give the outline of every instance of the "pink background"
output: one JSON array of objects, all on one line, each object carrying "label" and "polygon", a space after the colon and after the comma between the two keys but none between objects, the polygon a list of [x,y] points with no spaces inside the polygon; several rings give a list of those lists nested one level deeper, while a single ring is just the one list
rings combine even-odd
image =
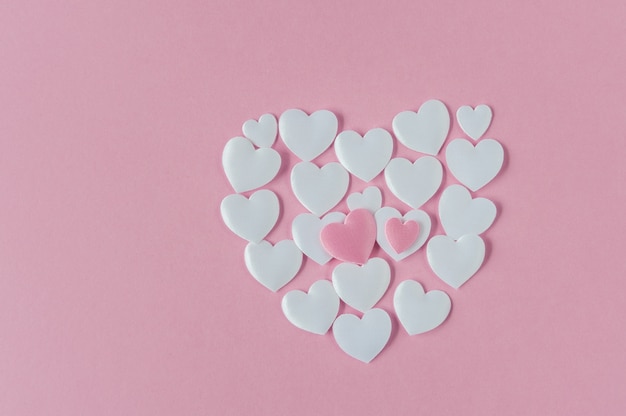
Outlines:
[{"label": "pink background", "polygon": [[[623,414],[626,408],[626,301],[624,154],[624,126],[626,118],[625,2],[560,1],[539,3],[494,1],[306,2],[105,1],[2,1],[0,10],[0,415],[334,415],[427,414],[440,415]],[[445,285],[429,271],[423,251],[394,267],[393,288],[404,278],[416,278],[429,289],[444,289],[452,296],[453,313],[443,327],[422,336],[408,337],[395,321],[390,345],[368,366],[340,352],[331,335],[317,336],[297,330],[283,318],[279,302],[284,292],[329,277],[333,264],[320,268],[308,261],[301,275],[275,295],[248,276],[241,256],[246,243],[229,232],[219,218],[219,201],[231,191],[220,166],[221,148],[246,119],[295,107],[310,111],[325,107],[339,113],[341,129],[389,128],[396,112],[413,109],[429,98],[441,98],[453,113],[460,105],[486,103],[494,107],[494,121],[487,135],[504,143],[507,162],[501,176],[477,194],[496,200],[500,216],[485,236],[490,248],[484,268],[457,292]],[[286,207],[282,223],[269,237],[272,242],[290,235],[286,219],[304,211],[287,190],[284,174],[277,189]],[[380,304],[391,311],[390,292]],[[455,122],[449,140],[462,134]],[[387,205],[402,206],[386,192]],[[362,190],[363,183],[354,179],[352,190]],[[416,155],[396,147],[396,155]],[[334,159],[332,150],[319,160]],[[433,214],[436,200],[425,207]]]}]

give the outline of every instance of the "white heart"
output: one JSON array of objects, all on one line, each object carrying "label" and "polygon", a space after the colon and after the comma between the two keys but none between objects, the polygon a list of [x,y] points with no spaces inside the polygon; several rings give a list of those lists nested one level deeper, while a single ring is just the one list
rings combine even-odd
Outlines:
[{"label": "white heart", "polygon": [[282,113],[279,119],[279,129],[281,138],[290,150],[303,161],[311,161],[321,154],[330,146],[336,135],[338,127],[338,121],[336,115],[327,110],[320,110],[313,113],[309,116],[304,112],[298,109],[291,109]]},{"label": "white heart", "polygon": [[253,145],[248,139],[241,137],[237,137],[228,141],[223,151],[222,160],[223,167],[227,177],[236,192],[240,193],[254,189],[269,183],[276,175],[280,169],[281,161],[280,155],[275,150],[266,148],[259,149],[255,149]]},{"label": "white heart", "polygon": [[463,236],[456,241],[452,238],[448,236],[440,235],[434,237],[428,242],[427,249],[427,256],[428,262],[431,268],[438,277],[453,288],[457,289],[476,273],[481,266],[484,259],[485,251],[485,245],[483,240],[479,236],[470,234]]},{"label": "white heart", "polygon": [[474,140],[478,140],[486,131],[489,127],[492,119],[492,112],[489,106],[483,104],[478,106],[474,109],[470,106],[463,106],[458,109],[456,115],[460,126],[464,132]]},{"label": "white heart", "polygon": [[425,156],[417,159],[413,164],[408,159],[400,158],[395,158],[391,160],[385,170],[385,178],[388,188],[402,201],[416,210],[434,195],[441,185],[443,174],[443,169],[440,161],[432,156]]},{"label": "white heart", "polygon": [[258,122],[253,119],[248,120],[243,124],[242,129],[243,134],[254,143],[257,147],[264,148],[268,148],[272,146],[277,136],[277,122],[275,117],[271,114],[264,114],[259,118]]},{"label": "white heart", "polygon": [[356,132],[351,130],[342,132],[337,136],[334,146],[337,157],[339,161],[348,171],[362,180],[368,182],[375,178],[384,169],[391,157],[393,149],[393,140],[389,132],[381,128],[376,128],[368,131],[363,137]]},{"label": "white heart", "polygon": [[349,195],[347,199],[347,204],[350,211],[353,211],[357,209],[368,209],[373,215],[382,205],[382,194],[379,188],[375,186],[369,186],[361,193],[356,192]]},{"label": "white heart", "polygon": [[349,183],[349,174],[339,163],[335,162],[329,163],[320,168],[311,162],[300,162],[293,167],[291,174],[291,184],[293,192],[302,205],[317,216],[321,216],[340,202],[347,191]]},{"label": "white heart", "polygon": [[445,104],[438,100],[429,100],[422,104],[417,113],[412,111],[403,111],[395,116],[392,123],[393,130],[399,141],[409,148],[416,151],[432,155],[437,155],[447,136],[450,125],[450,116]]},{"label": "white heart", "polygon": [[446,147],[446,160],[448,167],[454,176],[471,190],[476,191],[484,186],[492,180],[498,173],[502,167],[504,155],[504,151],[501,145],[496,140],[490,139],[486,139],[481,141],[474,147],[470,141],[463,139],[455,139]]},{"label": "white heart", "polygon": [[431,330],[442,324],[448,316],[451,309],[451,301],[449,297],[445,292],[437,290],[433,290],[426,293],[420,283],[414,280],[404,280],[397,288],[394,294],[394,308],[401,323],[409,335],[414,335],[423,333]]},{"label": "white heart", "polygon": [[339,299],[333,288],[331,282],[326,280],[319,280],[312,284],[308,293],[298,290],[294,290],[286,293],[282,300],[282,310],[287,319],[295,326],[306,331],[322,335],[326,333],[333,323],[338,312],[340,303]]},{"label": "white heart", "polygon": [[297,246],[292,240],[283,240],[272,246],[268,241],[262,241],[259,243],[250,243],[245,247],[244,257],[246,266],[253,277],[264,286],[270,290],[275,292],[293,279],[300,269],[302,262],[302,253]]},{"label": "white heart", "polygon": [[460,185],[452,185],[447,188],[443,192],[439,202],[439,214],[442,225],[447,235],[455,239],[457,239],[466,234],[474,234],[479,235],[488,229],[493,222],[496,216],[496,207],[494,203],[488,199],[484,198],[478,198],[472,199],[469,191],[464,187]]},{"label": "white heart", "polygon": [[263,189],[253,193],[249,199],[239,194],[233,194],[224,198],[221,203],[220,209],[223,220],[229,229],[242,238],[252,242],[259,243],[269,233],[276,223],[280,212],[279,202],[277,196],[271,191]]},{"label": "white heart", "polygon": [[298,215],[292,222],[292,234],[294,241],[300,250],[312,260],[321,265],[325,264],[333,258],[326,251],[321,243],[320,236],[322,228],[331,223],[343,223],[346,215],[339,212],[330,212],[321,219],[312,214],[306,213]]},{"label": "white heart", "polygon": [[372,308],[382,297],[389,286],[391,273],[388,263],[383,258],[371,258],[363,266],[347,263],[343,263],[334,268],[332,275],[332,282],[336,292],[345,303],[361,312],[364,312]]},{"label": "white heart", "polygon": [[333,325],[333,333],[335,340],[341,349],[349,355],[363,362],[368,363],[376,357],[382,350],[388,342],[391,332],[391,320],[388,314],[383,310],[374,308],[366,312],[361,319],[352,314],[342,314],[335,321]]},{"label": "white heart", "polygon": [[[383,207],[375,213],[375,217],[377,228],[377,235],[376,240],[379,245],[390,257],[396,261],[400,261],[417,251],[427,240],[430,234],[431,228],[431,221],[429,216],[426,212],[419,210],[411,210],[402,216],[399,211],[391,207]],[[400,218],[405,222],[411,219],[419,224],[419,231],[417,239],[408,249],[401,253],[397,253],[390,244],[385,233],[385,228],[387,221],[392,218]]]}]

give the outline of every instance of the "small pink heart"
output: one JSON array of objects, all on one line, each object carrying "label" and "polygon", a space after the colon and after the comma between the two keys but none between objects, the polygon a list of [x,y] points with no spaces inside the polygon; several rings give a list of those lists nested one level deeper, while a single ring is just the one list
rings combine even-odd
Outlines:
[{"label": "small pink heart", "polygon": [[411,220],[407,221],[403,224],[401,218],[390,218],[385,225],[385,234],[387,239],[391,246],[398,254],[403,252],[410,248],[412,244],[416,241],[419,233],[419,224],[415,221]]},{"label": "small pink heart", "polygon": [[342,261],[360,264],[366,263],[369,257],[375,243],[376,233],[376,223],[374,218],[370,211],[366,209],[356,209],[347,215],[344,223],[332,223],[325,226],[321,231],[320,236],[321,242],[325,250],[332,256]]}]

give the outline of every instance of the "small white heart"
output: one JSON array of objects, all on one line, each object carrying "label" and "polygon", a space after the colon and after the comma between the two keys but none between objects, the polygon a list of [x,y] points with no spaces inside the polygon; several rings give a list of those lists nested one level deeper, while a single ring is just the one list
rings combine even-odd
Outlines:
[{"label": "small white heart", "polygon": [[300,269],[302,262],[302,253],[297,246],[292,240],[282,240],[273,246],[268,242],[264,240],[259,243],[250,243],[245,247],[244,257],[246,266],[253,277],[265,287],[274,292],[281,288],[294,278]]},{"label": "small white heart", "polygon": [[254,143],[257,147],[264,148],[268,148],[272,146],[277,136],[277,122],[275,117],[271,114],[264,114],[259,118],[258,122],[253,119],[248,120],[243,124],[242,129],[243,134]]},{"label": "small white heart", "polygon": [[385,170],[385,179],[388,187],[394,195],[412,208],[417,209],[431,198],[437,191],[441,185],[443,176],[443,169],[440,161],[432,156],[425,156],[419,158],[413,163],[406,159],[402,158],[395,158],[391,160]]},{"label": "small white heart", "polygon": [[333,334],[336,342],[343,351],[352,357],[366,363],[370,362],[380,353],[387,343],[391,334],[392,323],[389,315],[383,310],[375,308],[366,312],[361,319],[352,314],[341,314],[335,321],[333,325]]},{"label": "small white heart", "polygon": [[504,157],[504,151],[501,145],[496,140],[490,139],[486,139],[481,141],[474,147],[470,141],[463,139],[455,139],[446,147],[446,160],[448,167],[456,179],[473,191],[477,191],[491,181],[499,172],[502,166]]},{"label": "small white heart", "polygon": [[347,199],[347,204],[350,211],[353,211],[357,209],[367,209],[374,214],[377,210],[381,208],[382,204],[382,194],[379,188],[375,186],[369,186],[361,193],[356,192],[349,195]]},{"label": "small white heart", "polygon": [[312,214],[306,213],[298,215],[292,222],[292,234],[294,241],[300,250],[312,260],[321,265],[325,264],[331,260],[331,255],[324,249],[320,239],[320,235],[322,228],[331,223],[343,223],[346,215],[340,212],[330,212],[321,219]]},{"label": "small white heart", "polygon": [[372,258],[366,262],[363,266],[347,263],[343,263],[334,268],[332,275],[332,282],[336,292],[345,303],[361,312],[364,312],[372,308],[382,297],[389,286],[391,273],[388,263],[383,258]]},{"label": "small white heart", "polygon": [[324,152],[332,143],[337,133],[338,125],[337,117],[331,112],[327,110],[320,110],[313,113],[309,116],[304,111],[297,109],[291,109],[282,113],[279,119],[279,130],[281,138],[290,150],[303,161],[311,161]]},{"label": "small white heart", "polygon": [[293,167],[291,174],[291,184],[293,192],[302,205],[317,216],[321,216],[340,202],[347,191],[349,183],[349,174],[339,163],[335,162],[329,163],[320,168],[311,162],[300,162]]},{"label": "small white heart", "polygon": [[385,168],[391,157],[393,149],[393,140],[389,132],[381,128],[376,128],[368,131],[363,137],[356,132],[351,130],[342,132],[337,136],[334,146],[337,157],[339,161],[348,171],[363,181],[368,182],[375,178]]},{"label": "small white heart", "polygon": [[447,188],[443,192],[439,202],[439,214],[443,228],[448,236],[457,239],[466,234],[474,234],[479,235],[488,229],[496,218],[496,207],[493,202],[485,198],[478,198],[472,199],[469,191],[464,187],[460,185],[452,185]]},{"label": "small white heart", "polygon": [[282,310],[287,319],[295,326],[306,331],[321,335],[325,334],[331,326],[337,315],[340,303],[339,299],[333,288],[331,282],[326,280],[319,280],[312,284],[308,293],[298,290],[294,290],[286,293],[282,300]]},{"label": "small white heart", "polygon": [[268,183],[274,178],[280,169],[281,161],[281,157],[275,150],[266,148],[259,149],[255,149],[253,145],[248,139],[241,137],[237,137],[228,141],[224,149],[222,157],[222,162],[225,173],[234,190],[239,193],[255,189]]},{"label": "small white heart", "polygon": [[433,290],[426,293],[420,283],[414,280],[405,280],[399,284],[394,294],[394,308],[402,325],[410,336],[423,333],[431,330],[437,327],[443,323],[449,314],[451,309],[451,301],[449,297],[445,292],[437,290]]},{"label": "small white heart", "polygon": [[478,106],[474,109],[470,106],[463,106],[458,109],[456,115],[460,126],[465,133],[474,140],[478,140],[486,132],[490,125],[492,118],[492,112],[489,106],[483,104]]},{"label": "small white heart", "polygon": [[242,238],[252,242],[259,243],[272,229],[276,223],[280,212],[279,202],[277,196],[271,191],[263,189],[253,193],[249,199],[239,194],[233,194],[224,198],[221,203],[220,209],[223,220],[229,229]]},{"label": "small white heart", "polygon": [[436,236],[430,239],[427,246],[427,256],[428,262],[431,268],[438,277],[453,288],[457,289],[476,273],[483,263],[485,252],[485,245],[483,240],[478,235],[463,235],[456,242],[452,237],[441,235]]},{"label": "small white heart", "polygon": [[[426,212],[419,210],[412,210],[408,212],[403,216],[399,211],[391,207],[383,207],[375,213],[375,217],[377,228],[377,235],[376,240],[378,244],[390,257],[396,261],[400,261],[419,250],[427,240],[430,234],[431,228],[431,220],[429,216]],[[419,233],[417,238],[413,244],[405,251],[398,253],[394,250],[387,238],[385,230],[386,222],[392,218],[400,218],[404,222],[411,220],[417,222],[419,226]]]},{"label": "small white heart", "polygon": [[392,123],[393,131],[400,142],[410,149],[423,153],[433,155],[437,155],[443,144],[447,136],[450,125],[450,115],[444,103],[438,100],[429,100],[422,104],[417,113],[412,111],[404,111],[395,116]]}]

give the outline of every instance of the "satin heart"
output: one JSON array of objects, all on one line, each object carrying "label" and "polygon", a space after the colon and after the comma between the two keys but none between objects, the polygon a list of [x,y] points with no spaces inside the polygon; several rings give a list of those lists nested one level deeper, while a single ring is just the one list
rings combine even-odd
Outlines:
[{"label": "satin heart", "polygon": [[279,119],[279,130],[281,138],[289,149],[297,156],[304,161],[311,161],[324,152],[331,144],[335,138],[338,127],[338,121],[336,115],[327,110],[320,110],[308,115],[304,112],[298,109],[291,109],[282,113]]},{"label": "satin heart", "polygon": [[367,209],[374,214],[378,210],[382,207],[382,194],[379,188],[375,186],[369,186],[361,193],[356,192],[349,195],[347,199],[347,203],[348,207],[351,211],[361,208]]},{"label": "satin heart", "polygon": [[418,112],[408,111],[402,112],[395,116],[392,123],[393,131],[400,142],[410,149],[423,153],[433,155],[437,155],[447,136],[450,125],[450,116],[445,104],[438,100],[429,100],[422,104]]},{"label": "satin heart", "polygon": [[254,149],[253,145],[248,139],[241,137],[237,137],[228,141],[223,151],[222,160],[224,171],[235,192],[240,193],[255,189],[268,183],[275,177],[281,166],[281,157],[275,150],[268,148]]},{"label": "satin heart", "polygon": [[380,353],[387,343],[390,337],[392,325],[390,317],[384,310],[375,308],[366,312],[361,319],[352,314],[345,314],[338,316],[333,325],[333,335],[337,343],[342,350],[349,355],[363,362],[368,363],[372,360]]},{"label": "satin heart", "polygon": [[419,234],[419,224],[415,221],[410,220],[403,223],[400,218],[390,218],[385,225],[385,234],[391,246],[397,253],[401,253],[405,251],[416,241]]},{"label": "satin heart", "polygon": [[455,139],[447,146],[445,155],[448,167],[454,176],[471,190],[475,192],[484,186],[497,176],[502,166],[504,157],[504,151],[501,145],[496,140],[490,139],[486,139],[482,140],[474,147],[470,141],[463,139]]},{"label": "satin heart", "polygon": [[322,230],[320,236],[321,241],[324,248],[331,256],[343,261],[359,264],[363,264],[367,261],[375,243],[376,233],[376,223],[372,214],[367,209],[358,209],[349,213],[346,217],[344,223],[333,223],[325,226]]},{"label": "satin heart", "polygon": [[393,149],[393,140],[389,132],[381,128],[370,130],[362,137],[354,131],[349,130],[341,132],[336,138],[334,146],[337,157],[343,166],[351,173],[363,181],[368,182],[375,178],[385,167],[388,163],[391,157]]},{"label": "satin heart", "polygon": [[233,194],[228,196],[223,199],[220,207],[221,214],[224,222],[230,230],[242,238],[255,243],[259,243],[271,230],[277,222],[280,212],[280,206],[277,196],[271,191],[263,189],[256,192],[248,199],[242,195],[238,194]]},{"label": "satin heart", "polygon": [[[375,217],[377,228],[377,243],[390,257],[396,261],[400,261],[414,253],[424,245],[430,235],[431,227],[431,222],[430,218],[426,212],[419,210],[408,211],[403,217],[399,211],[391,207],[383,207],[376,212]],[[388,241],[385,231],[385,226],[390,218],[400,218],[404,221],[412,220],[419,224],[419,232],[418,236],[411,246],[401,253],[397,253]]]},{"label": "satin heart", "polygon": [[272,146],[277,136],[277,122],[275,117],[271,114],[263,114],[257,121],[252,119],[245,122],[242,127],[242,133],[258,147],[263,148],[268,148]]},{"label": "satin heart", "polygon": [[457,111],[457,119],[462,130],[473,139],[478,140],[486,131],[490,125],[492,117],[492,112],[489,106],[483,104],[476,106],[474,110],[469,106],[462,106]]}]

